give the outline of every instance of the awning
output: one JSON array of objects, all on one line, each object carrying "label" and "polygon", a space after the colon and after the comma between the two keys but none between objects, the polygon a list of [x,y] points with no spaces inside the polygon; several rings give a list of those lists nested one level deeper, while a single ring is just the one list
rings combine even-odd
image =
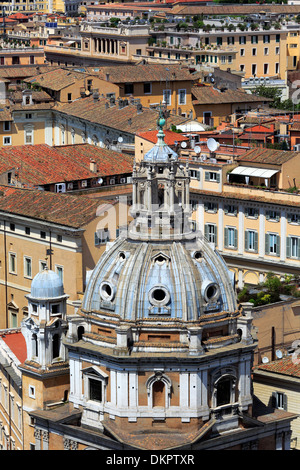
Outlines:
[{"label": "awning", "polygon": [[240,175],[245,176],[253,177],[266,178],[270,178],[275,174],[279,172],[279,170],[268,169],[251,167],[239,166],[232,170],[230,174]]}]

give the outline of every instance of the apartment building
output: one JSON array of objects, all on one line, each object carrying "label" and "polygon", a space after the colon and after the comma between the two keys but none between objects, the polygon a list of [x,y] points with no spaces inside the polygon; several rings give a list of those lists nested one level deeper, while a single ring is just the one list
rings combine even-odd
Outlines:
[{"label": "apartment building", "polygon": [[19,65],[23,66],[30,65],[35,65],[44,64],[45,60],[43,48],[35,47],[34,48],[30,47],[19,48],[7,47],[3,47],[0,51],[0,67],[5,66],[12,66]]},{"label": "apartment building", "polygon": [[292,175],[297,185],[299,180],[298,168],[299,152],[284,152],[265,149],[256,149],[248,151],[234,163],[219,163],[214,159],[207,159],[201,163],[190,163],[191,178],[190,197],[195,219],[206,238],[215,245],[235,274],[237,285],[241,288],[246,284],[255,285],[264,281],[266,273],[272,271],[282,278],[286,274],[299,275],[300,243],[300,223],[299,194],[289,191]]},{"label": "apartment building", "polygon": [[5,11],[9,13],[17,12],[28,13],[36,12],[45,13],[60,12],[64,12],[64,0],[12,0],[8,1],[1,2],[0,11],[5,7]]},{"label": "apartment building", "polygon": [[26,346],[24,337],[19,329],[6,329],[0,331],[0,450],[23,450],[23,428],[22,383],[22,374],[18,367],[26,358]]},{"label": "apartment building", "polygon": [[86,279],[105,249],[106,241],[115,239],[118,226],[127,223],[120,222],[127,209],[127,201],[119,206],[116,199],[103,201],[98,197],[77,196],[64,194],[56,194],[39,190],[31,190],[5,186],[1,186],[0,211],[0,300],[1,305],[0,316],[0,328],[16,328],[27,314],[27,300],[24,296],[29,293],[32,280],[36,274],[44,269],[46,265],[60,276],[66,287],[69,297],[67,303],[67,313],[72,314],[85,289]]},{"label": "apartment building", "polygon": [[292,29],[273,29],[265,30],[259,27],[255,30],[240,30],[216,29],[209,31],[200,30],[196,31],[171,30],[151,32],[155,42],[152,47],[147,47],[147,54],[153,57],[164,59],[184,59],[193,60],[195,64],[202,64],[218,67],[222,70],[229,70],[241,73],[245,78],[254,77],[266,77],[270,76],[285,79],[286,70],[296,70],[298,66],[297,52],[299,45],[299,32],[296,23]]},{"label": "apartment building", "polygon": [[[298,352],[295,354],[293,353],[289,356],[270,362],[255,367],[253,372],[254,382],[253,380],[254,393],[261,402],[270,407],[281,410],[298,413],[299,409],[299,393],[300,377]],[[296,450],[300,450],[300,420],[299,416],[291,422],[291,449]]]},{"label": "apartment building", "polygon": [[141,105],[145,107],[157,106],[162,102],[172,114],[176,114],[192,118],[194,114],[191,93],[193,82],[196,81],[188,68],[184,68],[179,65],[149,64],[140,64],[135,66],[125,65],[120,65],[116,67],[105,66],[100,68],[99,72],[94,72],[99,77],[119,87],[119,91],[118,95],[122,98],[127,99],[131,96],[140,100]]}]

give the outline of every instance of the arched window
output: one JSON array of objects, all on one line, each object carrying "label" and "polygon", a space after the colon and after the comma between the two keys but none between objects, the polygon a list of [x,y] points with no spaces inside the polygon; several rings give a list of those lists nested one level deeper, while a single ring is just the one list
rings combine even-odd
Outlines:
[{"label": "arched window", "polygon": [[216,405],[217,407],[231,403],[231,399],[232,381],[231,377],[224,377],[219,380],[217,385],[216,398]]},{"label": "arched window", "polygon": [[153,407],[165,407],[165,384],[160,380],[153,382],[152,396],[153,400]]},{"label": "arched window", "polygon": [[79,326],[77,330],[78,341],[81,340],[85,330],[83,326]]}]

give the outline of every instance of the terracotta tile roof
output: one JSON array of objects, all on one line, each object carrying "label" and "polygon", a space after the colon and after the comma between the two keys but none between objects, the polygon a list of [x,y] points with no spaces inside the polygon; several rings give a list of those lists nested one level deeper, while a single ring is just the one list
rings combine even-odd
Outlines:
[{"label": "terracotta tile roof", "polygon": [[[43,91],[38,91],[32,90],[32,100],[34,103],[49,102],[51,101],[54,102],[54,100],[49,94],[42,90]],[[17,103],[22,102],[23,96],[22,91],[20,90],[16,90],[10,93],[10,99],[13,103]]]},{"label": "terracotta tile roof", "polygon": [[[108,102],[105,98],[101,98],[96,102],[91,95],[90,97],[82,98],[69,103],[56,106],[59,112],[110,128],[135,135],[139,131],[153,130],[157,128],[158,111],[147,108],[143,108],[142,112],[138,112],[136,105],[130,104],[119,109],[117,104],[114,106],[106,108]],[[172,124],[179,125],[190,120],[181,116],[170,115],[167,120],[167,126],[170,128]]]},{"label": "terracotta tile roof", "polygon": [[159,82],[168,80],[177,81],[188,81],[195,80],[187,68],[183,68],[179,65],[151,64],[142,64],[140,65],[127,65],[109,66],[101,67],[98,74],[99,77],[106,80],[107,74],[109,75],[108,81],[115,83],[147,82],[153,82],[157,81]]},{"label": "terracotta tile roof", "polygon": [[247,152],[238,159],[241,162],[249,162],[263,164],[270,164],[281,165],[286,162],[293,158],[297,157],[300,163],[300,152],[290,151],[286,151],[270,149],[262,148],[256,148]]},{"label": "terracotta tile roof", "polygon": [[0,67],[0,77],[11,79],[16,78],[23,78],[35,76],[41,72],[45,72],[51,70],[55,70],[59,68],[56,66],[45,65],[41,64],[42,65],[28,66],[23,65],[21,66],[10,66]]},{"label": "terracotta tile roof", "polygon": [[261,103],[267,101],[272,101],[268,98],[262,97],[235,90],[228,89],[222,92],[219,90],[211,86],[193,86],[192,89],[192,94],[194,97],[193,104],[216,104],[239,103],[253,103],[257,105],[257,103]]},{"label": "terracotta tile roof", "polygon": [[6,121],[13,121],[12,115],[10,109],[6,108],[8,107],[2,107],[4,108],[0,108],[0,120],[1,122]]},{"label": "terracotta tile roof", "polygon": [[21,216],[50,222],[73,228],[80,228],[95,218],[97,209],[100,204],[99,198],[94,200],[86,196],[76,196],[67,194],[47,192],[45,191],[16,188],[5,186],[0,186],[1,195],[0,198],[0,211],[12,214],[16,214]]},{"label": "terracotta tile roof", "polygon": [[[9,146],[0,148],[0,174],[15,168],[18,173],[18,181],[30,187],[36,187],[40,185],[70,181],[82,180],[99,176],[131,173],[133,161],[132,157],[116,152],[87,144],[74,145],[59,147],[51,147],[45,144],[38,145]],[[95,160],[97,164],[97,172],[90,171],[90,162],[91,158]]]},{"label": "terracotta tile roof", "polygon": [[[69,145],[54,147],[55,150],[62,155],[68,158],[70,163],[80,165],[84,170],[89,170],[90,161],[94,160],[97,165],[98,173],[103,176],[119,175],[120,174],[132,173],[133,162],[134,158],[131,155],[125,154],[88,144],[78,144],[76,145]],[[93,177],[96,173],[90,172]]]},{"label": "terracotta tile roof", "polygon": [[[189,139],[188,137],[179,133],[168,130],[164,130],[165,137],[164,138],[164,142],[168,145],[175,145],[176,140],[177,142],[188,141]],[[154,131],[139,132],[135,135],[155,144],[156,144],[157,140],[157,130],[152,130]]]},{"label": "terracotta tile roof", "polygon": [[25,339],[23,335],[20,331],[16,331],[10,332],[9,331],[4,334],[0,334],[2,339],[14,354],[21,363],[24,362],[27,356],[27,352]]},{"label": "terracotta tile roof", "polygon": [[29,83],[35,83],[39,84],[43,88],[58,91],[76,83],[78,81],[88,77],[87,73],[60,68],[52,71],[48,71],[45,73],[36,75],[31,77],[24,80],[24,82]]},{"label": "terracotta tile roof", "polygon": [[292,357],[290,356],[284,358],[280,360],[273,361],[266,364],[261,364],[255,368],[259,370],[263,370],[265,371],[283,375],[287,375],[292,377],[296,377],[300,378],[300,360],[294,361]]}]

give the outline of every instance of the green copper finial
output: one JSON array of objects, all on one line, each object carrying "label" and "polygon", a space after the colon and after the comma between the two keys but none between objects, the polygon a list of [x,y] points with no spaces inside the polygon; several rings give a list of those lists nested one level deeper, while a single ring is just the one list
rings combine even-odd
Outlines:
[{"label": "green copper finial", "polygon": [[159,116],[157,120],[157,125],[159,129],[157,136],[158,138],[158,144],[163,145],[165,144],[164,139],[165,135],[163,132],[163,126],[164,126],[166,121],[165,120],[161,107],[161,105],[159,111]]}]

